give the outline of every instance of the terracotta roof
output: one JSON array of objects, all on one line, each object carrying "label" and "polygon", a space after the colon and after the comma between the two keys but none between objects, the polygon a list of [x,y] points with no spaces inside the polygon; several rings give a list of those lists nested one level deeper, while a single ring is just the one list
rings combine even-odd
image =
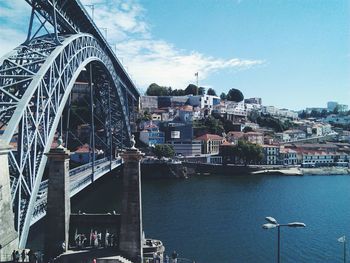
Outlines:
[{"label": "terracotta roof", "polygon": [[228,136],[241,137],[245,134],[242,132],[235,131],[231,131],[227,133]]},{"label": "terracotta roof", "polygon": [[244,134],[246,135],[250,136],[248,135],[257,136],[263,136],[263,133],[257,132],[248,132]]},{"label": "terracotta roof", "polygon": [[193,111],[193,107],[189,105],[186,105],[179,108],[179,109],[183,111]]},{"label": "terracotta roof", "polygon": [[213,134],[205,134],[201,136],[196,138],[196,140],[208,141],[209,140],[223,140],[223,137]]}]

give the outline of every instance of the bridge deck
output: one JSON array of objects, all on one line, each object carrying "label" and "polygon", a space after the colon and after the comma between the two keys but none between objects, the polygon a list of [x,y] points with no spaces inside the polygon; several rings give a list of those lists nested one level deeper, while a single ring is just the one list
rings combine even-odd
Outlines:
[{"label": "bridge deck", "polygon": [[[91,163],[83,165],[74,169],[70,170],[70,198],[77,194],[91,184],[92,182],[97,180],[107,173],[113,170],[118,167],[122,164],[122,158],[115,159],[111,161],[106,158],[97,160],[95,162],[95,170],[93,175]],[[41,183],[37,200],[36,201],[35,207],[33,215],[31,222],[31,225],[35,224],[38,221],[43,218],[46,214],[47,193],[48,187],[48,180],[46,180]]]}]

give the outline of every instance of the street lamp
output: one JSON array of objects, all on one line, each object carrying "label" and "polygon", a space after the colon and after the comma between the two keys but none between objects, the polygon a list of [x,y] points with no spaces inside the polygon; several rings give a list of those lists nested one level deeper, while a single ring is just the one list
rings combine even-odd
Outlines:
[{"label": "street lamp", "polygon": [[269,223],[263,224],[262,228],[263,227],[265,229],[269,229],[276,228],[277,226],[278,232],[278,257],[277,262],[280,263],[280,227],[287,227],[302,228],[307,226],[304,223],[300,222],[293,222],[286,224],[278,224],[277,220],[275,218],[271,217],[266,217],[265,220]]},{"label": "street lamp", "polygon": [[343,257],[344,263],[346,263],[346,237],[345,235],[341,237],[338,239],[338,242],[343,243],[343,252],[344,256]]}]

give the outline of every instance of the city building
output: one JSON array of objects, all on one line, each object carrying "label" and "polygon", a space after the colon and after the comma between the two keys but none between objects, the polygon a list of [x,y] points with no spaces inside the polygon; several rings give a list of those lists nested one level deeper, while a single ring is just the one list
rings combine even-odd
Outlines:
[{"label": "city building", "polygon": [[255,98],[248,98],[244,100],[244,103],[249,104],[257,104],[261,105],[262,103],[262,99],[257,97],[253,97]]},{"label": "city building", "polygon": [[338,102],[330,101],[328,102],[327,103],[327,107],[328,111],[333,112],[331,111],[335,111],[333,110],[338,106]]},{"label": "city building", "polygon": [[165,135],[165,139],[166,143],[181,142],[191,142],[193,138],[193,127],[191,122],[187,122],[187,123],[179,121],[171,121],[167,122],[161,122],[159,126],[160,131],[163,131]]},{"label": "city building", "polygon": [[140,131],[139,139],[148,146],[154,146],[158,144],[163,144],[165,143],[165,139],[164,132],[157,130],[149,129],[151,130],[146,130]]},{"label": "city building", "polygon": [[[76,148],[74,152],[71,153],[70,158],[72,161],[77,163],[84,164],[89,163],[92,157],[92,153],[90,151],[90,147],[87,143]],[[103,154],[103,151],[101,150],[95,149],[95,158],[97,159],[99,154],[100,155]]]},{"label": "city building", "polygon": [[336,109],[340,112],[344,112],[348,111],[348,105],[342,104],[337,103],[339,102],[329,101],[331,102],[327,102],[327,108],[329,112],[331,112],[335,110]]},{"label": "city building", "polygon": [[264,144],[264,134],[259,132],[248,132],[243,134],[244,139],[250,142],[255,144],[262,145]]},{"label": "city building", "polygon": [[295,141],[299,140],[306,139],[306,135],[305,131],[296,129],[290,129],[292,130],[287,130],[282,133],[285,134],[289,136],[289,141]]},{"label": "city building", "polygon": [[227,133],[226,138],[228,141],[228,142],[232,143],[236,145],[237,144],[239,140],[244,139],[243,137],[244,133],[240,131],[231,131]]},{"label": "city building", "polygon": [[245,120],[247,116],[247,113],[244,102],[239,102],[227,101],[225,102],[226,110],[226,119],[233,121],[238,121]]},{"label": "city building", "polygon": [[196,138],[196,140],[200,141],[202,145],[202,154],[218,154],[219,152],[220,145],[224,142],[224,138],[220,136],[212,134],[205,134],[201,136]]},{"label": "city building", "polygon": [[261,112],[265,115],[269,115],[278,117],[282,117],[286,118],[293,119],[293,120],[298,118],[298,113],[287,109],[279,109],[273,106],[262,106]]},{"label": "city building", "polygon": [[264,157],[263,159],[263,163],[267,165],[275,165],[279,164],[280,150],[280,146],[278,145],[263,145],[263,153]]},{"label": "city building", "polygon": [[193,111],[193,107],[189,105],[187,105],[180,107],[178,110],[178,115],[179,119],[183,122],[192,122],[193,120],[194,113]]},{"label": "city building", "polygon": [[321,121],[332,124],[337,124],[346,125],[350,124],[350,116],[341,116],[333,114],[329,115],[325,118]]},{"label": "city building", "polygon": [[314,111],[318,113],[322,113],[323,111],[327,111],[327,108],[317,107],[308,107],[308,109],[307,107],[305,111],[308,115],[309,114]]},{"label": "city building", "polygon": [[282,147],[280,149],[280,155],[279,160],[280,164],[287,165],[297,165],[297,152],[291,149],[286,148]]},{"label": "city building", "polygon": [[176,155],[179,156],[186,156],[184,157],[191,156],[197,156],[201,155],[202,149],[202,145],[200,141],[194,140],[192,141],[175,141],[170,143],[170,145],[172,145]]},{"label": "city building", "polygon": [[152,111],[157,109],[158,107],[158,97],[156,96],[141,96],[140,99],[141,105],[141,109],[144,111],[152,112]]}]

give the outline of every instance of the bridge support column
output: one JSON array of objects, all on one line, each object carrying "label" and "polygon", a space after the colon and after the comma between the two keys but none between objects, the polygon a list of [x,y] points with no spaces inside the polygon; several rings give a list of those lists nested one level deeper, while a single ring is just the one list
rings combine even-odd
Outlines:
[{"label": "bridge support column", "polygon": [[13,250],[18,249],[18,235],[15,230],[14,223],[14,215],[12,209],[11,199],[10,178],[9,173],[8,154],[11,148],[9,145],[5,145],[0,139],[0,246],[1,244],[0,253],[0,261],[6,259],[5,256],[6,254],[9,258]]},{"label": "bridge support column", "polygon": [[141,178],[140,161],[143,154],[133,146],[121,155],[124,161],[123,176],[123,191],[120,238],[119,247],[121,254],[136,263],[143,262],[142,235],[143,228],[142,227],[142,214],[141,191]]},{"label": "bridge support column", "polygon": [[69,159],[70,151],[65,148],[60,144],[57,148],[51,149],[49,153],[47,153],[49,164],[49,177],[48,186],[47,209],[46,236],[45,234],[45,257],[47,261],[68,250],[69,235],[70,205],[69,167]]}]

